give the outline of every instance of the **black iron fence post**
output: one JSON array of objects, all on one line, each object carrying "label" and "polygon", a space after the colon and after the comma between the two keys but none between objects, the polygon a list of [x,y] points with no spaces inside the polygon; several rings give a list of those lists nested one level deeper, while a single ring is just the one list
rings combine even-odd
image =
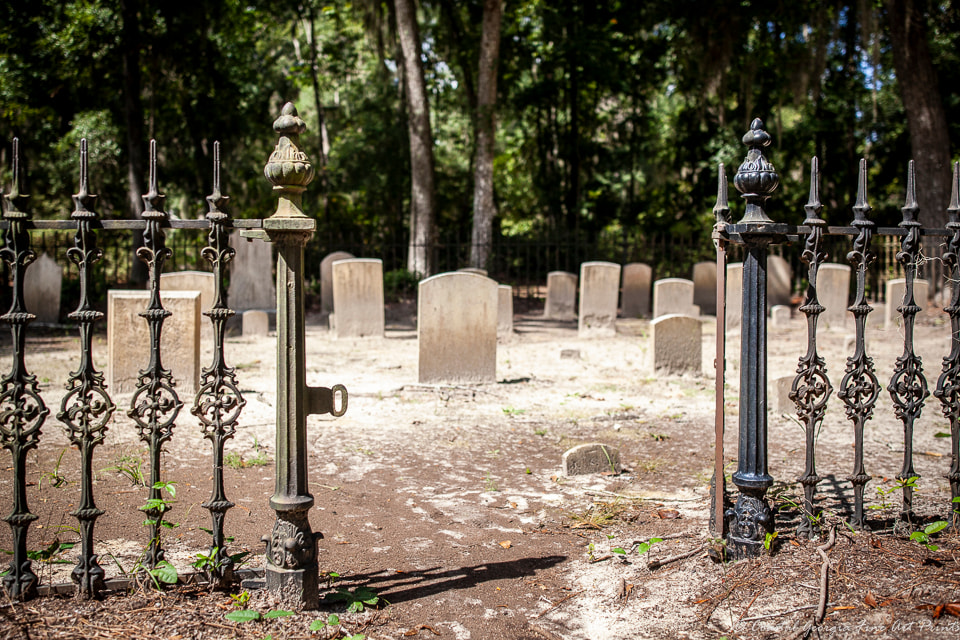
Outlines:
[{"label": "black iron fence post", "polygon": [[40,430],[49,412],[40,396],[36,376],[28,373],[25,362],[26,326],[36,318],[26,308],[24,301],[24,278],[27,267],[36,259],[36,252],[31,249],[27,224],[30,220],[29,214],[21,210],[18,203],[27,198],[19,192],[19,140],[13,139],[13,182],[10,194],[0,194],[0,207],[3,219],[9,223],[5,236],[5,246],[0,252],[0,258],[9,265],[13,275],[13,291],[11,307],[0,319],[9,324],[14,351],[11,370],[0,382],[0,444],[11,452],[14,483],[12,512],[3,519],[11,526],[13,537],[13,559],[2,582],[6,593],[13,599],[28,599],[35,596],[38,579],[31,569],[31,562],[27,554],[27,534],[30,523],[38,518],[28,507],[26,491],[26,453],[38,445]]},{"label": "black iron fence post", "polygon": [[[266,588],[277,594],[288,606],[307,609],[316,608],[318,600],[318,578],[317,541],[323,534],[313,532],[309,520],[309,511],[315,501],[308,489],[306,419],[309,414],[329,413],[338,416],[346,412],[347,392],[340,384],[332,388],[310,388],[306,386],[304,283],[304,246],[315,231],[316,221],[304,214],[301,208],[302,193],[314,177],[314,169],[307,156],[299,147],[299,136],[306,128],[292,103],[287,103],[273,126],[280,138],[263,171],[279,196],[277,210],[270,218],[263,220],[263,232],[247,235],[273,242],[277,247],[277,403],[275,493],[269,500],[277,518],[271,534],[262,538],[266,545]],[[341,408],[335,408],[335,395],[340,392]]]},{"label": "black iron fence post", "polygon": [[763,206],[779,183],[779,175],[763,155],[762,149],[770,144],[771,138],[763,128],[763,122],[756,118],[742,140],[749,150],[734,179],[734,184],[747,202],[744,216],[735,226],[746,248],[743,270],[742,293],[741,374],[740,388],[738,469],[731,478],[740,491],[736,505],[724,513],[728,522],[727,553],[731,559],[755,557],[763,550],[767,533],[773,533],[774,518],[764,495],[774,480],[767,472],[767,420],[766,283],[768,246],[777,239],[773,222],[765,213]]}]

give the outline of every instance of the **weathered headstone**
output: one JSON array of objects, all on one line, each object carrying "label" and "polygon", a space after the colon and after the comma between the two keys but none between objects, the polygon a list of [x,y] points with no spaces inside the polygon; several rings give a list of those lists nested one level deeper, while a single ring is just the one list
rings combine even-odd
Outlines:
[{"label": "weathered headstone", "polygon": [[320,271],[321,311],[329,313],[335,311],[332,276],[332,267],[334,262],[353,258],[356,256],[344,251],[337,251],[327,255],[321,260]]},{"label": "weathered headstone", "polygon": [[795,402],[789,398],[795,376],[789,375],[776,378],[773,381],[773,391],[771,395],[774,399],[774,410],[779,414],[793,415],[796,414],[797,408]]},{"label": "weathered headstone", "polygon": [[36,316],[36,321],[44,323],[57,323],[59,319],[62,283],[62,269],[52,257],[43,252],[26,270],[24,282],[24,303],[28,312]]},{"label": "weathered headstone", "polygon": [[[906,290],[906,282],[904,278],[890,279],[886,284],[886,299],[884,327],[888,329],[899,326],[902,317],[898,309],[902,305]],[[927,301],[929,284],[927,280],[917,279],[914,282],[914,300],[919,307],[924,308]]]},{"label": "weathered headstone", "polygon": [[692,316],[699,315],[698,311],[694,309],[693,297],[694,293],[694,283],[690,280],[678,278],[667,278],[655,282],[653,289],[654,318],[666,315],[676,314]]},{"label": "weathered headstone", "polygon": [[628,263],[622,269],[622,288],[621,313],[624,318],[636,318],[648,316],[651,308],[650,304],[652,281],[652,269],[649,264],[639,263]]},{"label": "weathered headstone", "polygon": [[470,267],[466,267],[458,269],[459,272],[472,273],[478,275],[485,276],[489,275],[488,274],[487,270],[481,268]]},{"label": "weathered headstone", "polygon": [[615,447],[599,443],[588,443],[573,447],[565,452],[562,457],[563,473],[566,476],[582,475],[600,473],[618,473],[622,472],[619,449]]},{"label": "weathered headstone", "polygon": [[[151,293],[145,290],[110,290],[107,297],[107,334],[108,348],[107,385],[111,393],[127,393],[135,390],[140,369],[146,369],[150,360],[150,330],[146,320],[137,314],[148,307]],[[164,308],[172,313],[163,323],[160,346],[162,365],[171,371],[181,400],[188,404],[197,387],[200,371],[200,326],[201,316],[200,293],[195,291],[177,291],[165,292],[161,290],[161,302]]]},{"label": "weathered headstone", "polygon": [[231,245],[237,252],[230,264],[230,282],[228,292],[229,307],[238,312],[253,309],[275,309],[277,304],[276,287],[273,269],[272,244],[259,240],[248,240],[236,234],[231,235]]},{"label": "weathered headstone", "polygon": [[578,334],[582,337],[599,337],[615,335],[620,281],[620,265],[608,262],[586,262],[581,265]]},{"label": "weathered headstone", "polygon": [[702,315],[716,316],[717,300],[716,292],[717,282],[717,271],[715,262],[699,262],[693,265],[693,281],[694,285],[693,304],[698,305]]},{"label": "weathered headstone", "polygon": [[651,323],[653,370],[673,374],[691,373],[698,374],[702,372],[702,329],[700,319],[688,316],[671,314],[654,319]]},{"label": "weathered headstone", "polygon": [[792,269],[787,261],[779,256],[769,256],[767,263],[767,302],[768,308],[777,305],[790,305],[792,296]]},{"label": "weathered headstone", "polygon": [[792,310],[790,306],[784,305],[776,305],[771,309],[770,318],[770,323],[771,327],[789,327],[792,316]]},{"label": "weathered headstone", "polygon": [[[215,296],[215,279],[212,273],[200,271],[180,271],[161,274],[161,291],[198,291],[200,295],[201,314],[212,307]],[[208,342],[212,343],[213,337],[213,326],[209,320],[203,317],[201,321],[201,339],[204,343]]]},{"label": "weathered headstone", "polygon": [[742,309],[742,287],[743,263],[733,263],[727,265],[726,276],[726,301],[725,299],[726,311],[725,316],[727,329],[736,328],[741,327]]},{"label": "weathered headstone", "polygon": [[503,335],[510,335],[513,331],[513,302],[512,287],[508,285],[498,285],[498,323],[497,321],[498,334]]},{"label": "weathered headstone", "polygon": [[269,318],[267,312],[260,310],[249,310],[242,313],[242,334],[244,337],[257,336],[266,336],[269,331]]},{"label": "weathered headstone", "polygon": [[453,272],[433,276],[419,282],[418,307],[419,383],[451,383],[494,382],[496,378],[497,323],[498,305],[497,283],[493,280],[476,274]]},{"label": "weathered headstone", "polygon": [[547,294],[544,317],[553,320],[572,320],[576,318],[575,306],[577,287],[577,275],[567,272],[555,271],[548,274],[547,283]]},{"label": "weathered headstone", "polygon": [[820,316],[820,321],[824,327],[842,329],[849,318],[854,317],[848,312],[850,287],[851,267],[847,265],[829,263],[820,265],[818,272],[817,283],[818,300],[825,310]]},{"label": "weathered headstone", "polygon": [[347,259],[334,262],[332,268],[333,304],[335,311],[335,335],[339,338],[364,337],[383,337],[385,324],[383,274],[382,261],[378,259]]}]

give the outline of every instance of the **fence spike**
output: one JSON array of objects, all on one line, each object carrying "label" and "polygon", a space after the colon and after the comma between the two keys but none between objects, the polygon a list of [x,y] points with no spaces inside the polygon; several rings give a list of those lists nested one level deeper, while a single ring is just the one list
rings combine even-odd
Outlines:
[{"label": "fence spike", "polygon": [[728,224],[729,220],[728,189],[727,178],[724,163],[720,162],[718,168],[718,185],[716,205],[712,209],[718,224]]}]

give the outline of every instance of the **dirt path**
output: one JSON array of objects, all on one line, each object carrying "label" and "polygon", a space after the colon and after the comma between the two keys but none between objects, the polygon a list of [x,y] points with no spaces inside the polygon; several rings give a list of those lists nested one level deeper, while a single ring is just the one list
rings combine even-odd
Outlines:
[{"label": "dirt path", "polygon": [[[417,340],[410,321],[392,323],[385,339],[335,340],[316,321],[307,326],[308,381],[314,385],[345,384],[350,394],[349,411],[342,418],[310,417],[309,475],[316,504],[310,522],[321,533],[321,570],[340,574],[332,588],[372,587],[381,599],[378,610],[343,614],[343,605],[324,600],[321,613],[340,612],[345,630],[372,638],[420,637],[613,639],[642,638],[783,637],[809,623],[818,598],[821,559],[813,543],[793,539],[798,513],[781,510],[774,556],[751,562],[719,566],[705,556],[713,441],[713,323],[704,323],[702,376],[656,377],[647,365],[648,322],[622,321],[616,339],[580,340],[572,323],[550,323],[528,314],[517,318],[517,333],[498,347],[497,383],[471,386],[417,385]],[[853,535],[841,528],[833,562],[828,623],[845,637],[950,637],[951,616],[915,607],[960,601],[957,537],[941,536],[937,553],[887,533]],[[150,592],[81,605],[60,597],[4,607],[0,633],[19,637],[76,637],[78,620],[98,620],[104,629],[136,628],[145,637],[333,637],[307,628],[318,612],[243,626],[224,620],[230,598],[189,588],[162,597]],[[274,522],[266,501],[273,491],[274,339],[229,339],[226,358],[235,365],[248,404],[228,450],[247,465],[225,469],[227,496],[237,504],[226,519],[234,550],[251,550],[247,566],[262,566],[262,542]],[[97,549],[109,576],[131,569],[147,541],[137,508],[147,495],[116,469],[132,471],[145,455],[130,422],[119,412],[105,444],[97,450],[97,502],[108,513],[97,521]],[[180,525],[163,540],[170,559],[183,573],[209,542],[209,516],[199,505],[209,496],[211,453],[192,416],[184,410],[164,461],[164,475],[178,484],[177,501],[168,518]],[[41,549],[55,539],[76,540],[69,511],[79,497],[77,455],[54,420],[47,420],[39,452],[30,455],[30,507],[41,516],[30,532],[30,549]],[[851,502],[852,430],[835,395],[817,445],[823,507],[831,514],[843,514]],[[917,430],[918,513],[933,518],[947,512],[948,441],[933,435],[948,428],[932,396]],[[884,393],[867,435],[867,470],[876,477],[867,490],[872,505],[878,504],[877,486],[890,487],[902,455],[902,429]],[[770,470],[779,483],[774,492],[797,496],[796,478],[803,469],[803,432],[795,422],[770,412]],[[43,382],[43,397],[54,407],[77,352],[77,338],[49,336],[32,341],[27,367]],[[620,446],[626,473],[568,478],[560,476],[560,456],[569,446],[597,440]],[[770,378],[792,374],[805,345],[803,320],[797,319],[787,328],[770,329]],[[930,314],[919,323],[918,346],[932,387],[950,339],[939,315]],[[903,346],[896,330],[872,329],[870,348],[884,385]],[[737,370],[734,361],[728,364],[727,474],[735,470]],[[843,373],[845,332],[825,332],[820,340],[835,387]],[[57,556],[69,564],[34,563],[45,582],[67,582],[76,549]],[[0,509],[10,507],[10,470],[0,476]],[[692,551],[692,556],[652,570],[647,562]],[[250,601],[263,612],[273,606],[261,592]],[[870,512],[878,520],[896,515],[893,507]],[[10,549],[10,531],[1,527],[0,548]],[[663,537],[642,554],[644,542]],[[67,481],[54,488],[56,474]]]}]

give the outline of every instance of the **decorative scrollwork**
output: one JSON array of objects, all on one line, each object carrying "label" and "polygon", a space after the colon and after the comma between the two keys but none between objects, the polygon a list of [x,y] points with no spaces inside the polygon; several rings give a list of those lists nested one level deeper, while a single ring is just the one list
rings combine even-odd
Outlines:
[{"label": "decorative scrollwork", "polygon": [[798,535],[813,537],[818,535],[813,526],[813,518],[815,514],[814,499],[817,484],[821,478],[816,473],[815,450],[816,439],[824,417],[828,400],[833,388],[829,380],[824,359],[817,352],[817,326],[819,315],[826,309],[818,302],[817,283],[819,267],[828,258],[822,247],[822,236],[826,222],[819,217],[822,206],[819,196],[819,184],[820,180],[817,157],[811,160],[810,196],[806,207],[807,217],[804,223],[811,227],[801,258],[808,266],[808,284],[805,302],[799,309],[807,316],[807,334],[808,348],[806,354],[799,359],[797,371],[789,396],[796,404],[799,418],[804,427],[806,437],[805,470],[799,480],[804,488],[804,506],[805,514],[798,529]]},{"label": "decorative scrollwork", "polygon": [[42,426],[49,412],[40,395],[36,377],[28,372],[25,362],[26,328],[36,317],[27,311],[24,301],[24,279],[26,268],[37,258],[30,246],[30,237],[25,225],[30,216],[21,210],[18,204],[27,198],[20,193],[19,140],[13,139],[13,180],[10,194],[0,193],[0,208],[3,217],[9,224],[4,237],[5,245],[0,251],[0,258],[10,266],[13,276],[13,295],[10,309],[0,318],[10,326],[13,349],[12,367],[9,373],[0,380],[0,445],[11,452],[14,484],[12,512],[3,519],[10,525],[13,536],[13,558],[2,584],[10,598],[27,599],[36,595],[37,576],[33,573],[27,553],[26,539],[29,524],[38,517],[29,511],[26,494],[26,453],[38,445]]},{"label": "decorative scrollwork", "polygon": [[853,208],[855,218],[851,224],[859,231],[853,242],[853,248],[846,256],[856,270],[856,298],[848,310],[854,315],[856,326],[856,345],[854,354],[846,360],[845,374],[841,381],[838,397],[844,402],[846,417],[853,422],[855,439],[855,457],[853,474],[847,478],[853,484],[855,493],[854,514],[850,522],[854,528],[863,529],[867,527],[864,506],[864,488],[871,478],[864,469],[864,428],[867,421],[871,419],[881,388],[876,375],[872,358],[866,354],[865,337],[867,315],[874,310],[866,300],[866,275],[868,267],[876,258],[870,246],[876,224],[866,217],[873,208],[868,204],[866,160],[860,159],[857,200]]},{"label": "decorative scrollwork", "polygon": [[220,191],[220,142],[214,142],[214,169],[213,192],[206,198],[210,208],[206,216],[211,225],[207,245],[201,253],[213,266],[215,293],[212,308],[204,313],[212,322],[214,334],[214,351],[212,365],[203,369],[200,386],[191,411],[200,420],[202,435],[211,441],[214,454],[214,479],[211,497],[203,506],[210,511],[213,525],[212,530],[213,539],[210,554],[214,557],[213,566],[208,572],[208,577],[219,586],[226,586],[230,581],[233,563],[226,549],[223,525],[225,512],[234,506],[226,497],[223,482],[223,450],[225,441],[234,435],[240,414],[246,403],[236,383],[235,369],[226,365],[224,350],[225,325],[234,312],[226,306],[225,281],[225,268],[235,255],[235,250],[229,246],[228,215],[220,209],[229,200]]},{"label": "decorative scrollwork", "polygon": [[266,555],[269,562],[275,567],[284,569],[299,570],[317,564],[317,538],[321,536],[312,531],[305,511],[293,511],[279,514],[269,538],[265,539],[267,546]]},{"label": "decorative scrollwork", "polygon": [[[137,387],[127,414],[136,424],[141,439],[149,445],[151,472],[149,499],[153,501],[160,499],[160,459],[163,445],[172,435],[176,419],[183,405],[174,388],[175,384],[171,371],[163,367],[161,356],[161,337],[163,321],[172,314],[162,306],[160,295],[160,277],[165,262],[173,253],[165,245],[165,238],[162,226],[169,218],[163,208],[164,195],[158,192],[156,140],[150,140],[149,192],[143,196],[144,210],[142,216],[147,223],[143,236],[144,246],[137,250],[138,258],[147,265],[150,298],[147,309],[138,313],[146,320],[150,330],[150,361],[146,368],[139,372]],[[164,556],[159,535],[162,517],[167,509],[144,510],[150,521],[150,541],[145,554],[147,566],[153,568]]]},{"label": "decorative scrollwork", "polygon": [[952,519],[955,526],[960,523],[960,518],[955,507],[960,497],[960,257],[960,186],[960,163],[955,163],[953,168],[951,201],[948,209],[949,221],[946,226],[953,232],[943,255],[946,275],[952,283],[950,303],[944,310],[951,318],[951,352],[944,359],[934,395],[940,400],[944,416],[950,421],[951,433],[951,468],[946,476],[951,484],[952,501],[951,505]]}]

